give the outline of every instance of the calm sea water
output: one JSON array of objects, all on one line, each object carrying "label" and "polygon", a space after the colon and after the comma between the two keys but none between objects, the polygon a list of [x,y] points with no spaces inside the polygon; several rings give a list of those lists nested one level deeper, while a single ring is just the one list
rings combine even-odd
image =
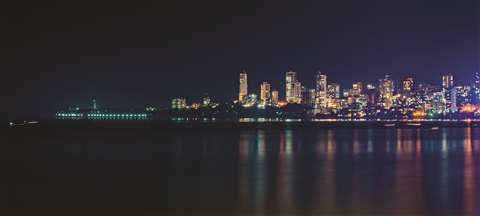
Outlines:
[{"label": "calm sea water", "polygon": [[435,130],[421,129],[243,129],[228,128],[154,129],[145,130],[124,129],[56,129],[6,130],[2,138],[0,155],[2,159],[0,189],[4,207],[0,208],[1,215],[358,215],[480,215],[480,172],[479,168],[480,130],[475,128],[451,128]]}]

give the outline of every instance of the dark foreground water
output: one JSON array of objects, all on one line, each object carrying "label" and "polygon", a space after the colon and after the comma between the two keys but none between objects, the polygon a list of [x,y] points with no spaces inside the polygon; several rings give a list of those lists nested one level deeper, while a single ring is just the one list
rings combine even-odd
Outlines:
[{"label": "dark foreground water", "polygon": [[154,129],[7,129],[1,137],[0,215],[226,215],[480,215],[480,174],[479,170],[480,132],[478,128],[418,129],[246,129],[225,128]]}]

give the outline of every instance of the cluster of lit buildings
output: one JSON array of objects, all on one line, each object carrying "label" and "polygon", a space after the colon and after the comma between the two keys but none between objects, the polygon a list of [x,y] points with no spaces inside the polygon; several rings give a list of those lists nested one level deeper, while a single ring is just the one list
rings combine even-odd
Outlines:
[{"label": "cluster of lit buildings", "polygon": [[239,93],[237,102],[245,107],[251,107],[255,106],[259,108],[274,107],[283,107],[289,104],[300,104],[310,108],[311,116],[328,115],[333,115],[337,117],[360,118],[375,116],[400,115],[404,118],[416,118],[453,115],[459,113],[469,113],[480,114],[479,100],[480,96],[480,74],[475,72],[474,81],[471,85],[455,85],[453,75],[449,74],[442,76],[441,85],[415,84],[413,77],[408,77],[397,83],[388,75],[378,80],[378,82],[365,84],[361,82],[355,82],[349,88],[341,89],[339,83],[329,83],[327,74],[319,71],[315,76],[315,88],[308,88],[298,80],[298,74],[292,70],[285,72],[285,99],[279,99],[279,90],[273,90],[268,82],[262,82],[260,86],[259,100],[256,94],[249,94],[248,87],[248,76],[245,70],[240,73],[239,80]]},{"label": "cluster of lit buildings", "polygon": [[309,88],[299,80],[297,72],[291,70],[285,71],[284,93],[281,99],[279,90],[273,88],[269,82],[265,81],[261,82],[259,88],[259,94],[249,92],[248,71],[242,70],[239,75],[238,99],[230,103],[220,104],[213,101],[206,93],[200,101],[188,104],[186,98],[175,98],[171,100],[170,109],[159,110],[154,107],[138,110],[99,109],[94,99],[92,108],[82,109],[76,108],[56,113],[57,119],[102,120],[142,120],[156,118],[160,119],[180,116],[210,118],[238,118],[254,116],[259,118],[265,116],[269,118],[288,118],[292,115],[296,118],[310,117],[314,118],[363,119],[394,119],[439,118],[449,119],[462,118],[480,118],[480,73],[474,73],[472,84],[464,85],[457,85],[452,74],[443,75],[437,85],[426,84],[422,83],[417,84],[412,77],[407,77],[398,82],[387,75],[380,79],[375,83],[354,82],[350,87],[343,88],[337,83],[329,82],[327,73],[317,72],[314,78],[314,88]]},{"label": "cluster of lit buildings", "polygon": [[197,103],[193,103],[189,105],[188,106],[186,98],[175,98],[171,100],[171,108],[175,110],[194,109],[204,108],[206,107],[213,108],[214,108],[219,105],[218,104],[213,102],[211,98],[206,94],[203,97],[201,102]]}]

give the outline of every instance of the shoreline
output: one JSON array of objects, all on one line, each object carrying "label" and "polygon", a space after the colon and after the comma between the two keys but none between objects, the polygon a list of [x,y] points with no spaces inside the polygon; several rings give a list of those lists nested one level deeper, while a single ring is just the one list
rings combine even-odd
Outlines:
[{"label": "shoreline", "polygon": [[432,119],[424,120],[351,120],[313,119],[307,120],[297,119],[275,120],[251,120],[247,121],[241,120],[236,121],[230,120],[213,120],[215,121],[195,120],[176,121],[158,120],[126,121],[116,120],[95,121],[87,120],[62,120],[48,119],[46,120],[40,120],[34,124],[21,124],[12,126],[7,124],[5,127],[14,129],[19,128],[48,128],[63,129],[70,128],[74,129],[91,128],[108,128],[153,129],[157,128],[166,129],[184,129],[207,128],[220,129],[225,128],[248,129],[252,128],[263,129],[275,128],[280,129],[293,129],[297,128],[302,129],[316,128],[329,129],[352,128],[392,129],[397,128],[426,128],[435,130],[441,128],[464,127],[480,127],[480,119],[464,120],[454,120],[446,119],[440,120]]}]

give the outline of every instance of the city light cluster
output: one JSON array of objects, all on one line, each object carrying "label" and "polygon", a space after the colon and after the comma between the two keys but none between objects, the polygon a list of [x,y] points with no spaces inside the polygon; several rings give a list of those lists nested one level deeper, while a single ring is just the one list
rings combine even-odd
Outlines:
[{"label": "city light cluster", "polygon": [[[434,118],[459,118],[463,116],[476,117],[480,116],[480,73],[474,73],[474,83],[466,85],[455,85],[453,75],[449,74],[442,76],[437,85],[421,83],[417,85],[412,77],[407,77],[399,82],[395,81],[388,74],[374,83],[356,82],[346,88],[341,88],[338,83],[328,82],[327,73],[319,72],[315,75],[314,88],[308,88],[299,81],[297,72],[290,70],[285,73],[284,98],[280,98],[279,91],[272,88],[271,84],[266,81],[262,82],[259,87],[259,94],[251,93],[249,89],[247,71],[241,70],[239,77],[238,99],[232,103],[247,108],[266,109],[270,108],[279,109],[293,105],[299,105],[305,108],[308,116],[321,118],[326,115],[330,118],[379,119],[411,119]],[[177,98],[172,100],[172,109],[188,109],[193,107],[188,105],[185,98]]]}]

